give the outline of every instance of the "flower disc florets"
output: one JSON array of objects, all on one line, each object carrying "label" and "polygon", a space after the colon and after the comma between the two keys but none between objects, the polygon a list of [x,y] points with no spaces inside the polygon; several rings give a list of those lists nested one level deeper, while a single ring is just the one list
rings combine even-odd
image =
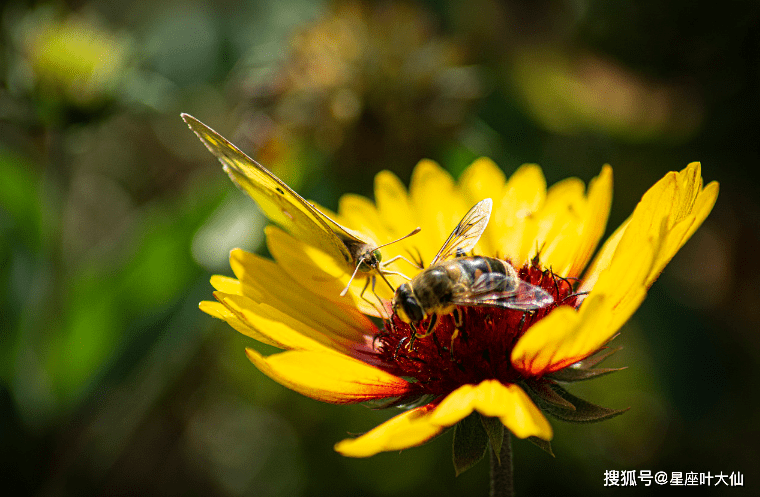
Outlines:
[{"label": "flower disc florets", "polygon": [[[465,384],[477,384],[484,380],[495,379],[503,383],[513,383],[522,379],[521,373],[512,366],[510,359],[511,352],[518,339],[533,325],[558,306],[569,306],[576,309],[580,304],[580,295],[575,293],[573,283],[540,266],[536,260],[518,269],[519,278],[548,292],[554,299],[550,305],[531,311],[523,311],[501,307],[483,306],[460,306],[452,313],[440,316],[432,333],[428,336],[414,338],[415,330],[395,313],[385,323],[385,329],[376,337],[375,346],[387,369],[395,375],[414,379],[414,388],[418,394],[444,395]],[[416,325],[417,333],[422,334],[428,327],[430,316]]]}]

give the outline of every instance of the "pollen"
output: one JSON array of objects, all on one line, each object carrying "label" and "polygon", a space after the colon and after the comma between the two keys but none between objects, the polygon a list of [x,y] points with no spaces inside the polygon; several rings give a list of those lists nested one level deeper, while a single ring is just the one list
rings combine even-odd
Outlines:
[{"label": "pollen", "polygon": [[[443,395],[465,384],[477,384],[486,379],[496,379],[503,383],[513,383],[521,379],[519,372],[511,366],[510,353],[520,337],[533,325],[558,306],[570,306],[577,309],[581,302],[581,295],[575,292],[576,282],[555,274],[549,269],[542,268],[537,261],[532,261],[518,270],[519,277],[524,281],[547,291],[553,298],[553,303],[536,310],[525,311],[489,306],[458,306],[453,313],[439,316],[437,324],[429,336],[415,338],[413,329],[395,314],[385,321],[384,329],[374,338],[375,350],[388,371],[398,376],[413,379],[418,394]],[[430,318],[426,318],[418,326],[418,333],[427,329]]]}]

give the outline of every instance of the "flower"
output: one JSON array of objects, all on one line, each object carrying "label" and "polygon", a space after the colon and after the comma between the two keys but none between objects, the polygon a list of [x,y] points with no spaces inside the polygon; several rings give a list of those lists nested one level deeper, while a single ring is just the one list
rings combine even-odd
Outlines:
[{"label": "flower", "polygon": [[29,81],[24,80],[24,85],[35,86],[43,98],[63,101],[80,108],[91,108],[111,99],[123,83],[129,63],[131,46],[125,37],[109,30],[95,17],[89,17],[73,14],[58,17],[48,8],[39,8],[26,16],[18,26],[19,44],[25,60],[17,62],[31,69]]},{"label": "flower", "polygon": [[[275,261],[239,250],[231,252],[231,265],[236,278],[213,276],[216,302],[201,302],[201,310],[224,320],[245,335],[286,350],[266,357],[250,347],[245,353],[257,368],[277,382],[314,399],[339,404],[381,400],[407,409],[364,435],[339,442],[334,449],[347,456],[363,457],[422,444],[477,412],[482,416],[484,429],[491,436],[495,418],[516,437],[549,442],[553,431],[543,412],[568,421],[602,420],[622,412],[595,406],[568,393],[559,383],[582,380],[612,371],[593,367],[612,352],[603,349],[635,311],[666,264],[706,218],[716,201],[719,186],[715,181],[703,187],[700,164],[694,162],[679,172],[670,172],[647,191],[632,214],[605,243],[589,266],[590,259],[604,232],[612,197],[612,169],[606,165],[587,187],[574,177],[547,188],[540,167],[524,164],[508,180],[494,162],[484,158],[474,162],[457,181],[432,161],[421,161],[414,171],[408,192],[397,176],[384,170],[375,178],[375,203],[355,194],[342,197],[335,220],[384,244],[420,226],[422,233],[381,249],[387,254],[401,254],[428,264],[469,207],[483,198],[493,198],[492,219],[473,252],[509,261],[525,281],[553,295],[553,304],[531,312],[489,307],[459,307],[457,316],[441,316],[433,333],[409,345],[412,329],[390,310],[391,290],[380,284],[375,291],[384,308],[360,297],[364,282],[353,282],[347,298],[338,296],[350,277],[305,240],[297,240],[273,225],[266,228],[268,248]],[[420,270],[399,260],[393,268],[412,276]],[[388,276],[395,287],[405,280],[399,276]]]}]

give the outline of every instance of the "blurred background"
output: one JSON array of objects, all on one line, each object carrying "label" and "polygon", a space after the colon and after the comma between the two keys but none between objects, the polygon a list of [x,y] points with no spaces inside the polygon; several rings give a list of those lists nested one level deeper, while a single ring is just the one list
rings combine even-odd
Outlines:
[{"label": "blurred background", "polygon": [[605,423],[579,426],[555,422],[554,459],[525,441],[514,442],[517,493],[602,494],[605,469],[744,473],[746,491],[757,488],[760,342],[760,3],[738,2],[697,9],[691,1],[552,0],[534,1],[260,1],[256,2],[171,0],[153,2],[80,0],[6,2],[0,11],[0,466],[4,487],[19,495],[114,495],[319,496],[485,495],[489,489],[487,461],[454,478],[450,433],[420,448],[360,460],[341,458],[332,443],[385,421],[392,413],[322,404],[287,390],[257,372],[242,353],[252,342],[197,310],[198,301],[211,298],[210,274],[231,274],[226,257],[233,246],[259,251],[265,221],[183,123],[179,112],[190,112],[260,160],[303,195],[335,209],[340,193],[355,192],[371,196],[374,173],[389,168],[407,182],[418,159],[433,158],[456,176],[477,156],[490,156],[509,174],[526,161],[541,164],[550,184],[571,175],[589,181],[608,162],[614,167],[615,193],[608,233],[629,215],[644,191],[667,172],[701,160],[705,180],[721,182],[721,195],[710,217],[664,272],[639,311],[614,342],[625,348],[604,364],[629,369],[569,390],[595,403],[631,411]]}]

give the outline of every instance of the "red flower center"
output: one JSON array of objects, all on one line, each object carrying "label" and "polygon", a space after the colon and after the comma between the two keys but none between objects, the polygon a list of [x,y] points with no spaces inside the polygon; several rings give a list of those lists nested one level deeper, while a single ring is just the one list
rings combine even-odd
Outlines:
[{"label": "red flower center", "polygon": [[[513,348],[519,338],[535,323],[557,306],[566,305],[577,307],[580,303],[578,294],[574,293],[574,283],[534,264],[528,264],[517,271],[521,279],[550,293],[555,301],[551,305],[532,311],[523,311],[498,307],[482,306],[460,306],[452,313],[440,316],[431,335],[413,339],[414,330],[394,313],[385,323],[384,330],[376,336],[374,346],[386,370],[398,376],[414,379],[419,394],[444,395],[464,384],[477,384],[486,379],[496,379],[504,383],[512,383],[521,379],[521,374],[512,367],[510,357]],[[418,334],[424,334],[430,320],[430,316],[416,325]]]}]

